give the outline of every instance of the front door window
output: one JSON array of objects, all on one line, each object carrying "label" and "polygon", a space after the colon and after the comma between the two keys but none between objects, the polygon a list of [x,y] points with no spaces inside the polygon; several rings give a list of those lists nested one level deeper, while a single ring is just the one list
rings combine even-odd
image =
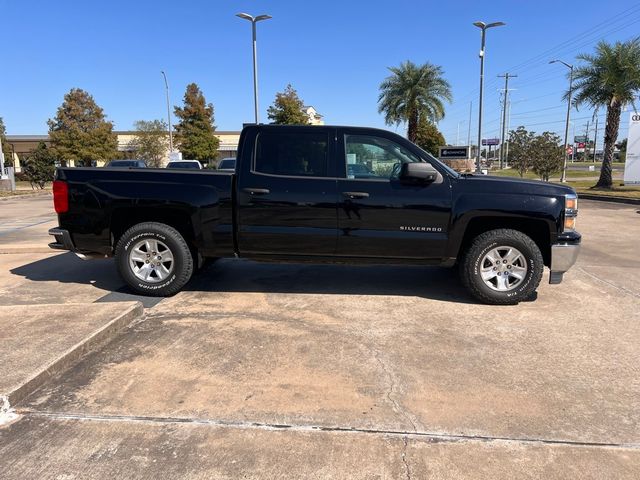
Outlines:
[{"label": "front door window", "polygon": [[421,162],[420,158],[416,156],[400,145],[385,138],[368,135],[346,135],[346,175],[348,179],[359,179],[388,181],[398,178],[402,163]]}]

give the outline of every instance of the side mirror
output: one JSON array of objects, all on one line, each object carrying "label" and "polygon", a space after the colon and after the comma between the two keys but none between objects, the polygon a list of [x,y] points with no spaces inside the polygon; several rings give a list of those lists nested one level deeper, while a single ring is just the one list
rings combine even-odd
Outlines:
[{"label": "side mirror", "polygon": [[433,183],[437,180],[439,173],[433,166],[427,163],[419,163],[403,163],[401,169],[399,177],[400,181],[405,184],[411,184],[416,185]]}]

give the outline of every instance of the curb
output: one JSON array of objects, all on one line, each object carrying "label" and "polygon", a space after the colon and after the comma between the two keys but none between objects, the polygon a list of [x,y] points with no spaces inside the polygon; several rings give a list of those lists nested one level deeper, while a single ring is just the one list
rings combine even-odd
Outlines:
[{"label": "curb", "polygon": [[36,246],[26,246],[8,247],[0,246],[0,255],[9,254],[23,254],[27,253],[42,254],[49,254],[65,253],[65,251],[52,249],[48,247]]},{"label": "curb", "polygon": [[592,194],[588,194],[578,193],[579,200],[580,199],[617,203],[636,205],[640,205],[640,199],[620,197],[604,196]]},{"label": "curb", "polygon": [[122,330],[128,326],[136,319],[143,315],[144,309],[141,302],[128,302],[129,306],[126,310],[65,352],[57,359],[53,361],[16,389],[5,394],[0,394],[0,408],[2,404],[2,397],[4,397],[4,409],[8,410],[24,399],[43,384],[50,378],[63,372],[76,364],[82,357],[110,341]]},{"label": "curb", "polygon": [[27,194],[23,195],[13,195],[0,197],[0,201],[13,200],[23,198],[32,198],[41,196],[48,195],[52,196],[52,192],[48,190],[45,190],[45,191],[34,193]]}]

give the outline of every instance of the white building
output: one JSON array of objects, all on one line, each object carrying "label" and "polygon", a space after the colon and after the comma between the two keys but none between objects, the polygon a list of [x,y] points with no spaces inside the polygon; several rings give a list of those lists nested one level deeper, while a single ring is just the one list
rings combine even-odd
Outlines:
[{"label": "white building", "polygon": [[313,106],[304,106],[303,111],[309,118],[309,123],[312,125],[324,125],[323,116],[317,112]]}]

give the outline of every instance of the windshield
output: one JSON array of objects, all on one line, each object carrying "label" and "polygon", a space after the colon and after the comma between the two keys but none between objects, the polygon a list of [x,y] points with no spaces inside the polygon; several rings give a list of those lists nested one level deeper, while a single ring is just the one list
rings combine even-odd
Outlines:
[{"label": "windshield", "polygon": [[115,167],[134,167],[138,166],[138,162],[136,161],[112,161],[108,163],[108,166]]},{"label": "windshield", "polygon": [[170,162],[167,166],[167,168],[186,168],[199,169],[199,165],[197,163],[193,162]]},{"label": "windshield", "polygon": [[221,161],[218,167],[220,169],[235,169],[235,159],[226,159]]}]

